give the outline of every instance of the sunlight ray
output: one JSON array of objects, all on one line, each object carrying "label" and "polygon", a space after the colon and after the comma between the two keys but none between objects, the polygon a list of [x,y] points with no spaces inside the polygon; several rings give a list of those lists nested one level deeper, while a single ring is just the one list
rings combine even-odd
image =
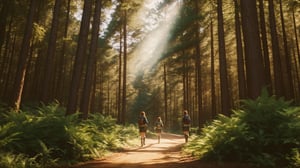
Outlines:
[{"label": "sunlight ray", "polygon": [[[180,10],[180,5],[179,1],[174,1],[174,2],[161,11],[162,12],[164,17],[162,21],[159,23],[157,28],[155,29],[145,37],[138,47],[133,51],[131,60],[129,62],[129,70],[130,74],[134,74],[136,75],[141,72],[143,72],[148,69],[154,66],[161,57],[165,49],[171,32],[177,17]],[[153,23],[156,24],[158,23]]]}]

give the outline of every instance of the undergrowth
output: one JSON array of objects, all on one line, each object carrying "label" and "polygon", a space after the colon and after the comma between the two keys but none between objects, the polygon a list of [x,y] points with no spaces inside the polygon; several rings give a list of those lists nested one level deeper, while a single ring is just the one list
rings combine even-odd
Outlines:
[{"label": "undergrowth", "polygon": [[76,162],[83,161],[103,156],[108,152],[121,148],[128,140],[138,136],[136,127],[132,125],[126,126],[122,126],[117,125],[114,119],[110,117],[105,117],[100,114],[91,114],[87,120],[81,120],[78,113],[71,115],[65,116],[65,109],[60,107],[58,103],[53,104],[36,108],[28,108],[24,111],[17,113],[5,110],[1,110],[0,127],[0,167],[5,168],[39,168],[56,167],[64,165],[70,165]]},{"label": "undergrowth", "polygon": [[300,159],[299,155],[300,147],[300,107],[295,107],[291,106],[291,102],[285,101],[282,99],[277,99],[272,96],[268,96],[267,92],[263,91],[262,95],[255,100],[243,100],[242,103],[243,104],[242,108],[233,111],[233,114],[229,117],[220,114],[217,119],[208,124],[201,130],[201,134],[195,138],[184,147],[184,151],[198,157],[202,160],[206,160],[222,162],[238,162],[251,164],[255,167],[300,167]]}]

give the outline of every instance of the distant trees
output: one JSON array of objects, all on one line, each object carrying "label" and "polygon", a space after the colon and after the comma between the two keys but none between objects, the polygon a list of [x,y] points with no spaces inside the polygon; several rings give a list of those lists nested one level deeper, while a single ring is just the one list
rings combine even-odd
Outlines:
[{"label": "distant trees", "polygon": [[[271,94],[293,100],[295,105],[300,103],[299,70],[300,65],[299,42],[299,1],[294,0],[282,1],[225,0],[203,1],[186,0],[182,1],[164,1],[154,8],[148,6],[141,8],[142,2],[138,0],[127,1],[123,0],[110,1],[106,0],[96,0],[74,1],[66,0],[24,1],[6,0],[0,2],[0,44],[0,100],[18,111],[22,103],[27,104],[49,103],[56,100],[67,108],[67,114],[72,114],[80,110],[83,118],[87,118],[90,112],[98,112],[116,117],[118,122],[122,124],[133,120],[141,108],[148,110],[149,116],[160,115],[171,128],[178,127],[178,119],[184,108],[190,112],[194,126],[200,126],[220,113],[227,115],[231,113],[231,109],[239,106],[239,99],[250,98],[256,98],[265,86]],[[153,69],[148,69],[139,73],[139,79],[129,71],[130,61],[135,57],[134,52],[148,35],[149,31],[160,30],[160,24],[169,24],[173,26],[168,35],[163,52]],[[166,11],[164,7],[172,7],[171,3],[181,9],[174,23],[166,22],[170,11]],[[141,13],[147,14],[147,20],[142,21],[138,18]],[[135,100],[140,96],[146,96],[145,100]],[[139,87],[138,83],[146,88],[146,92]],[[140,12],[148,8],[152,8],[146,11]],[[132,108],[140,105],[144,107]]]},{"label": "distant trees", "polygon": [[[34,24],[34,18],[36,13],[37,3],[35,0],[31,0],[30,3],[29,11],[28,11],[26,24],[21,46],[21,48],[18,60],[16,75],[14,81],[12,90],[11,94],[10,107],[12,107],[15,111],[19,111],[22,97],[23,90],[25,83],[26,72],[29,58],[30,54],[29,55],[30,47],[30,42],[32,37],[32,33]],[[6,6],[3,6],[3,11],[5,7]]]}]

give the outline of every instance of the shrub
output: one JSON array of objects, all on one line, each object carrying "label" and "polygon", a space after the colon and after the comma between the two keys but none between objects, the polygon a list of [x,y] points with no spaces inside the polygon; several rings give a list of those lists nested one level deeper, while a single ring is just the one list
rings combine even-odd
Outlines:
[{"label": "shrub", "polygon": [[228,161],[247,162],[259,167],[293,167],[299,163],[300,133],[300,107],[292,107],[289,102],[268,95],[266,91],[264,91],[261,96],[254,100],[242,100],[243,105],[241,109],[234,110],[232,115],[229,117],[223,115],[219,115],[217,119],[206,125],[202,130],[201,135],[196,138],[185,146],[185,151],[194,155],[202,159],[211,160]]},{"label": "shrub", "polygon": [[122,127],[115,124],[115,120],[110,117],[105,117],[100,114],[93,114],[86,120],[81,120],[78,113],[71,115],[65,116],[65,109],[60,107],[58,103],[53,103],[53,104],[36,108],[26,108],[26,110],[19,113],[9,112],[3,112],[0,121],[0,151],[1,155],[0,162],[0,167],[6,168],[13,160],[15,167],[22,167],[31,168],[40,167],[44,168],[49,167],[54,167],[63,164],[72,164],[72,162],[82,161],[102,156],[108,151],[117,149],[130,138],[132,138],[131,134],[127,133],[133,128]]}]

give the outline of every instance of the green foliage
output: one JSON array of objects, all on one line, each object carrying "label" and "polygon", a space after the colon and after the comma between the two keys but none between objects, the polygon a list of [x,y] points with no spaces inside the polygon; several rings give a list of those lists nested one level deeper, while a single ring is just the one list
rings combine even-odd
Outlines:
[{"label": "green foliage", "polygon": [[259,167],[292,167],[299,166],[300,131],[300,107],[292,107],[289,102],[269,96],[265,91],[262,95],[255,100],[243,100],[243,106],[241,109],[233,111],[233,114],[229,117],[220,114],[217,119],[206,125],[202,130],[201,135],[195,138],[195,139],[185,146],[185,151],[206,160],[231,161],[245,162],[250,163]]},{"label": "green foliage", "polygon": [[36,158],[35,157],[31,157],[31,158],[23,154],[4,153],[3,153],[0,153],[0,167],[3,168],[39,168],[43,167],[42,165],[36,162]]},{"label": "green foliage", "polygon": [[134,126],[122,127],[115,124],[115,120],[110,117],[105,117],[99,114],[93,114],[86,120],[81,120],[78,113],[76,114],[65,116],[65,109],[60,107],[58,103],[53,103],[53,104],[36,108],[25,108],[27,110],[19,113],[11,112],[3,112],[0,121],[0,151],[1,155],[0,160],[0,167],[4,168],[13,166],[14,167],[44,167],[54,167],[63,164],[70,164],[71,162],[80,161],[102,156],[108,151],[119,149],[127,140],[137,136],[137,132],[138,132]]}]

